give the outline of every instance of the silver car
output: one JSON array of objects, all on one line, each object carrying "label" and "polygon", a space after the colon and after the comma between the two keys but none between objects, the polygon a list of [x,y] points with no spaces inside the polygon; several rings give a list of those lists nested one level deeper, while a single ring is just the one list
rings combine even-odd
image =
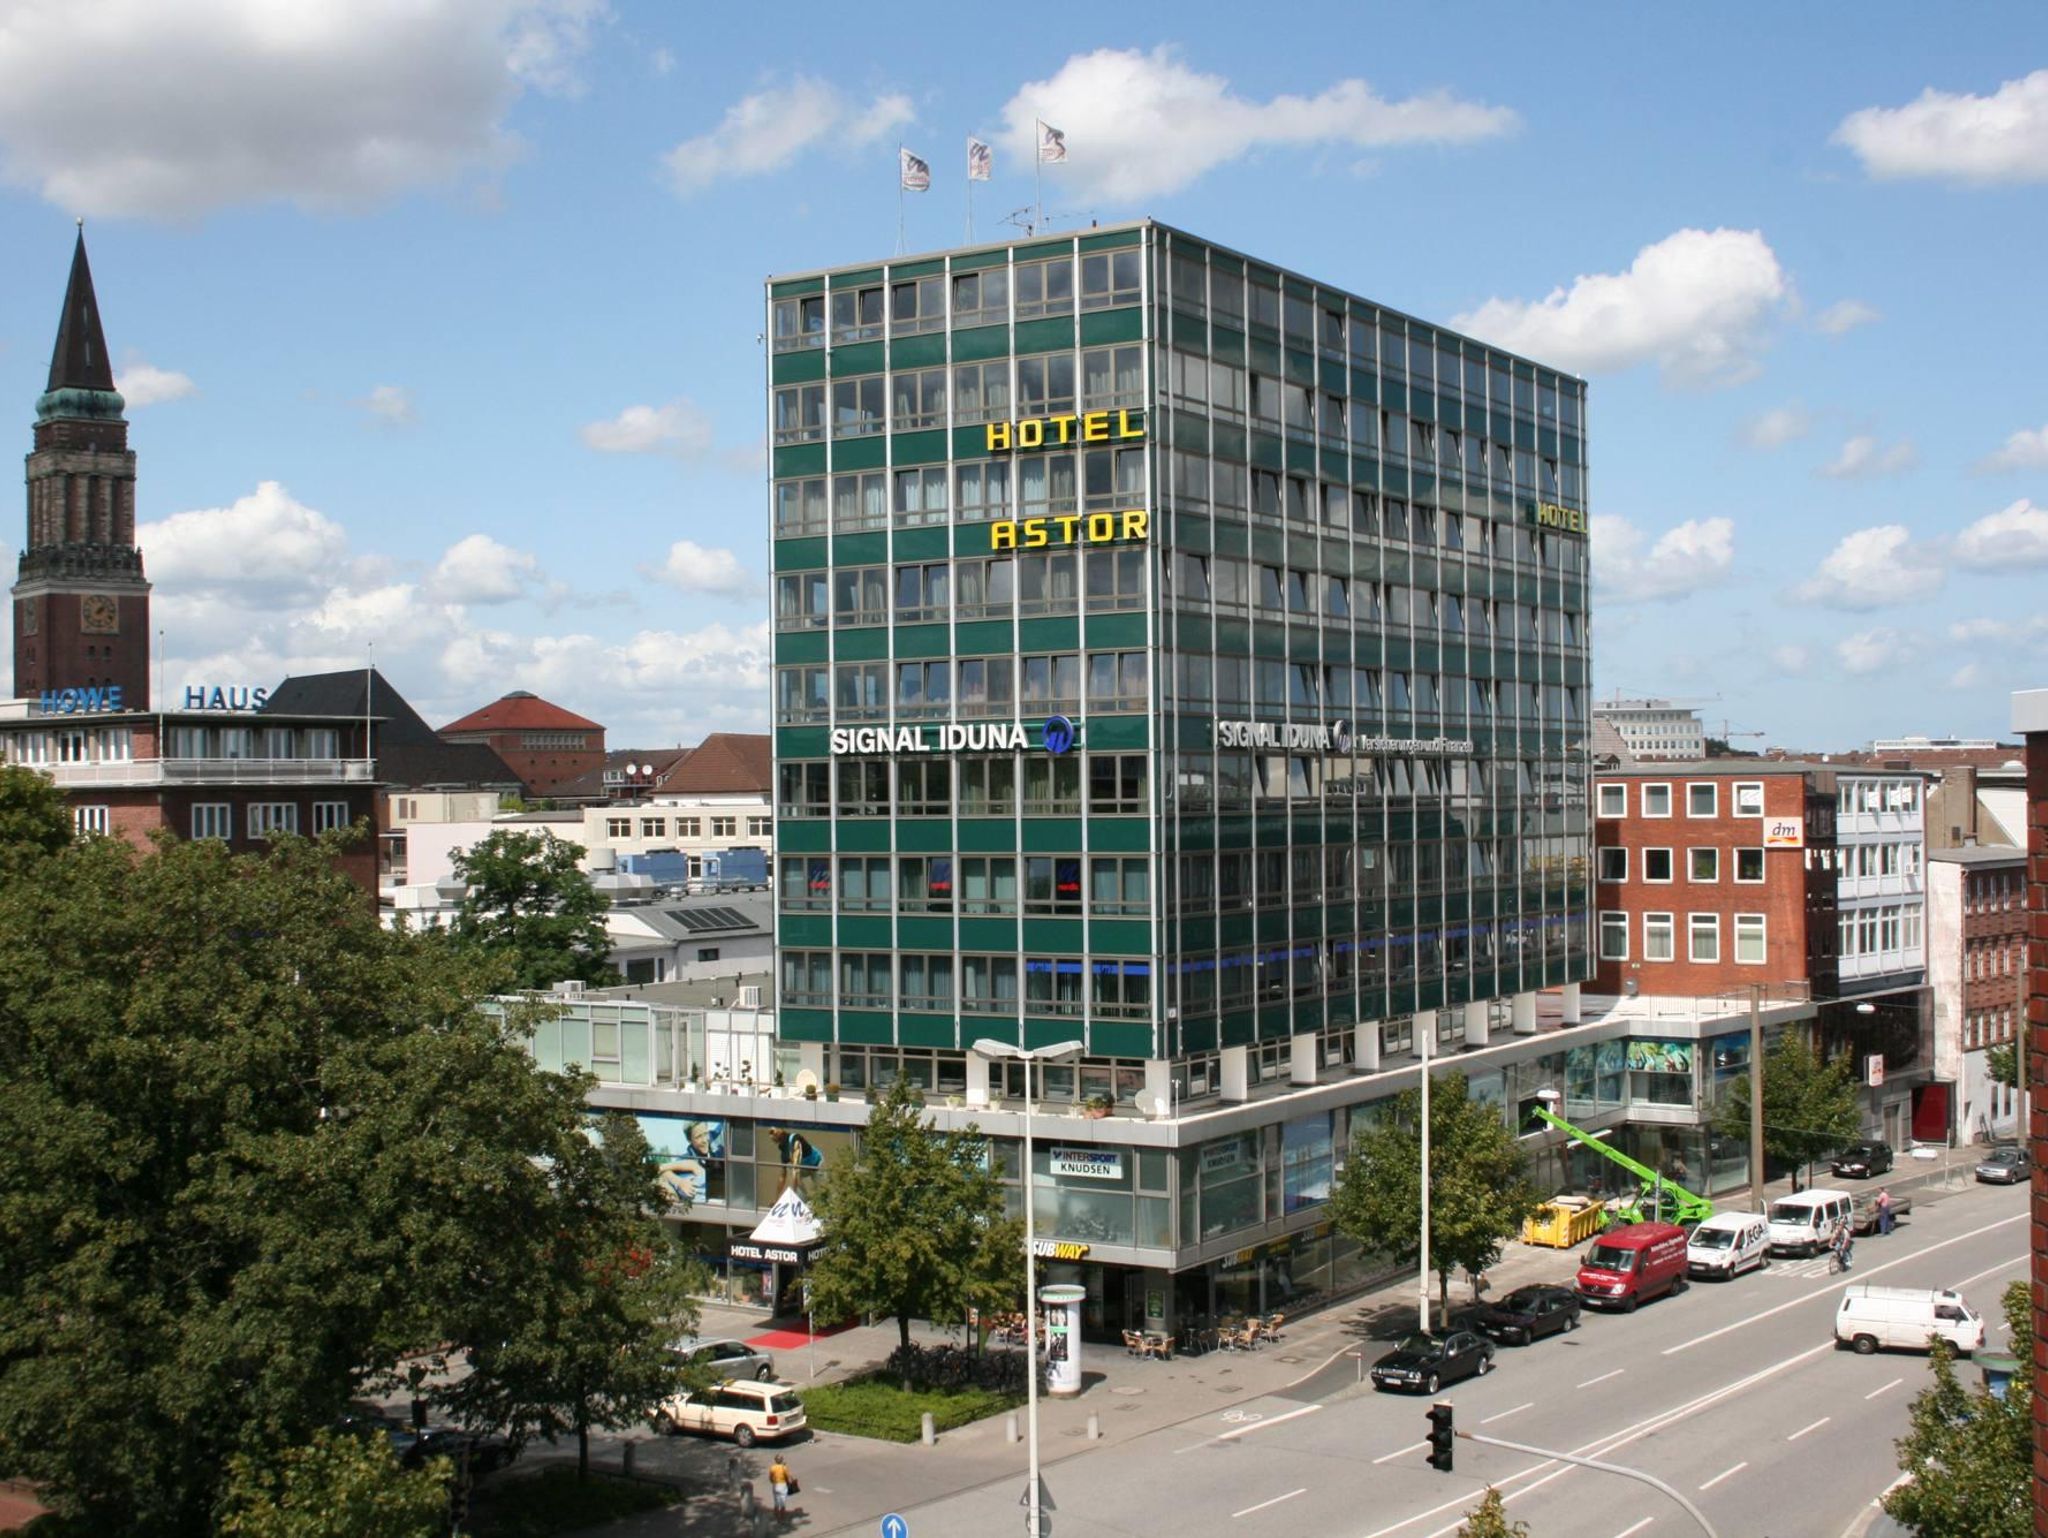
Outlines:
[{"label": "silver car", "polygon": [[1974,1175],[1977,1182],[2013,1184],[2026,1180],[2029,1175],[2029,1160],[2027,1150],[2016,1146],[2002,1146],[1993,1149],[1989,1155],[1975,1166]]},{"label": "silver car", "polygon": [[767,1353],[732,1338],[706,1338],[693,1336],[677,1340],[672,1348],[691,1365],[710,1369],[716,1380],[750,1379],[765,1382],[774,1380],[776,1376],[773,1358]]}]

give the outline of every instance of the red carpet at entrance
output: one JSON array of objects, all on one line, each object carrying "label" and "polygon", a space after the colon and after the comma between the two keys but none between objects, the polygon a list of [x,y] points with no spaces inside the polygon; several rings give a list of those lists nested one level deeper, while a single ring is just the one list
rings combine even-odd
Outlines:
[{"label": "red carpet at entrance", "polygon": [[818,1327],[814,1336],[801,1329],[774,1329],[746,1339],[745,1344],[757,1348],[786,1351],[804,1348],[812,1338],[823,1339],[852,1328],[856,1321],[848,1321],[837,1324]]}]

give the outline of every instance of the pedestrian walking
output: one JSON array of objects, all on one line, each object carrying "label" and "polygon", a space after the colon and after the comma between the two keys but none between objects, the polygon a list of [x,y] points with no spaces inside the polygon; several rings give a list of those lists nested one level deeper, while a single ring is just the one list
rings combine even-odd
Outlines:
[{"label": "pedestrian walking", "polygon": [[1844,1222],[1837,1227],[1831,1247],[1831,1271],[1838,1270],[1845,1273],[1850,1269],[1852,1253],[1853,1241],[1848,1223]]},{"label": "pedestrian walking", "polygon": [[1876,1199],[1876,1227],[1879,1235],[1888,1235],[1893,1231],[1894,1219],[1893,1204],[1888,1190],[1880,1189]]},{"label": "pedestrian walking", "polygon": [[788,1500],[795,1483],[794,1477],[783,1456],[778,1453],[768,1471],[773,1501],[773,1509],[778,1518],[788,1518]]}]

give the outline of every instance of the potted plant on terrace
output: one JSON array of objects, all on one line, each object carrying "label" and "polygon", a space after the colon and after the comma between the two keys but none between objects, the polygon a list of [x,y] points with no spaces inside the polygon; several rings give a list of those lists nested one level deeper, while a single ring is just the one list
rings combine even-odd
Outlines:
[{"label": "potted plant on terrace", "polygon": [[1086,1097],[1082,1103],[1085,1115],[1093,1120],[1108,1117],[1114,1105],[1108,1095],[1096,1093]]},{"label": "potted plant on terrace", "polygon": [[824,1091],[824,1097],[829,1102],[836,1102],[840,1099],[842,1087],[839,1083],[834,1082],[825,1084]]}]

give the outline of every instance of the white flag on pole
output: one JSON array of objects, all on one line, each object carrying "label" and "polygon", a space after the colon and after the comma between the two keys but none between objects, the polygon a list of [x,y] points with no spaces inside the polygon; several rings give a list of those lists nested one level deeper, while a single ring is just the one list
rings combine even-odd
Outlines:
[{"label": "white flag on pole", "polygon": [[903,190],[923,192],[929,189],[931,178],[930,168],[928,163],[905,148],[899,148],[901,186]]},{"label": "white flag on pole", "polygon": [[988,182],[992,175],[992,151],[990,145],[970,136],[967,149],[968,180]]},{"label": "white flag on pole", "polygon": [[1038,157],[1041,163],[1063,163],[1068,159],[1064,132],[1040,120]]}]

